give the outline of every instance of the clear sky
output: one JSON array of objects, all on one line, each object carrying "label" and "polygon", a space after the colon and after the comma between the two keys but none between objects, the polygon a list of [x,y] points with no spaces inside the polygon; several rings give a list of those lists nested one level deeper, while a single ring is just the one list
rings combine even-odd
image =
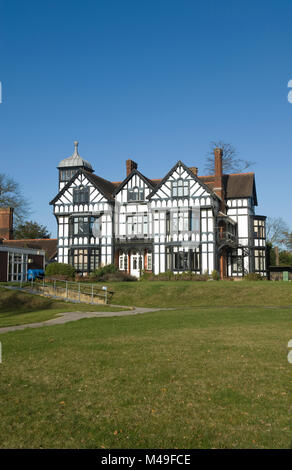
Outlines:
[{"label": "clear sky", "polygon": [[150,178],[162,178],[180,158],[186,165],[199,167],[199,173],[203,174],[204,163],[210,140],[223,140],[235,146],[241,158],[254,161],[259,205],[256,213],[284,218],[292,229],[291,193],[290,186],[292,170],[292,105],[287,101],[288,82],[292,77],[292,1],[260,0],[84,0],[80,1],[50,0],[0,0],[0,79],[2,86],[2,103],[0,107],[0,137],[1,172],[8,174],[21,184],[23,194],[31,203],[31,218],[46,226],[56,236],[56,224],[49,201],[57,194],[57,163],[73,153],[73,141],[78,139],[80,155],[91,162],[97,175],[117,182],[125,177],[125,160],[130,157],[137,161],[141,172]]}]

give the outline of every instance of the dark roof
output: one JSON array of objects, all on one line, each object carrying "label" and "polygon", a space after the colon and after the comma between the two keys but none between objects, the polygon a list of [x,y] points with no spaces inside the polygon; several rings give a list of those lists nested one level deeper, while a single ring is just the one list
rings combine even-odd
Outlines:
[{"label": "dark roof", "polygon": [[124,186],[132,177],[135,174],[137,174],[150,188],[152,190],[154,189],[155,185],[152,181],[146,177],[136,169],[133,169],[127,177],[115,187],[114,194],[114,195],[118,193]]},{"label": "dark roof", "polygon": [[235,198],[253,197],[255,205],[257,205],[257,198],[255,184],[255,180],[254,173],[244,173],[240,174],[236,174],[224,175],[225,185],[225,189],[226,199]]},{"label": "dark roof", "polygon": [[57,254],[57,250],[58,240],[56,239],[21,239],[17,240],[3,240],[2,246],[5,246],[38,249],[46,251],[46,260],[50,260],[54,259]]},{"label": "dark roof", "polygon": [[116,189],[116,185],[115,184],[96,175],[87,171],[83,170],[83,172],[87,177],[103,194],[103,195],[109,199],[113,199],[112,195],[115,189]]},{"label": "dark roof", "polygon": [[[255,178],[254,173],[239,173],[237,174],[231,174],[223,175],[223,184],[225,192],[225,198],[227,199],[238,198],[253,197],[255,205],[257,205],[257,198],[255,184]],[[208,176],[198,176],[199,180],[203,182],[213,191],[215,184],[215,175],[210,175]]]}]

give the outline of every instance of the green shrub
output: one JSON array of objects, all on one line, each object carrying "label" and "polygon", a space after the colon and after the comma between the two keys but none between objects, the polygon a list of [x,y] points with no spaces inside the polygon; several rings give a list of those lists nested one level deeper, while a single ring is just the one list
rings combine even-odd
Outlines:
[{"label": "green shrub", "polygon": [[100,267],[93,272],[92,272],[90,276],[90,280],[106,282],[105,281],[111,282],[132,281],[137,281],[137,278],[126,273],[119,271],[117,267],[112,264]]},{"label": "green shrub", "polygon": [[90,278],[94,280],[102,280],[105,275],[107,274],[114,273],[118,271],[117,267],[113,264],[108,264],[110,265],[101,266],[93,271],[90,275]]},{"label": "green shrub", "polygon": [[219,281],[220,279],[220,275],[217,270],[213,270],[211,274],[212,279],[215,281]]},{"label": "green shrub", "polygon": [[209,279],[209,275],[205,273],[203,274],[198,274],[191,271],[187,271],[182,273],[176,274],[171,271],[166,271],[166,272],[155,275],[154,273],[143,273],[140,279],[143,281],[143,280],[152,281],[206,281]]},{"label": "green shrub", "polygon": [[63,263],[54,262],[47,265],[45,272],[45,276],[48,277],[53,277],[55,276],[59,278],[61,277],[65,279],[73,279],[75,275],[76,271],[74,267],[71,265]]},{"label": "green shrub", "polygon": [[244,276],[244,280],[251,281],[260,281],[264,279],[260,274],[256,273],[249,273]]}]

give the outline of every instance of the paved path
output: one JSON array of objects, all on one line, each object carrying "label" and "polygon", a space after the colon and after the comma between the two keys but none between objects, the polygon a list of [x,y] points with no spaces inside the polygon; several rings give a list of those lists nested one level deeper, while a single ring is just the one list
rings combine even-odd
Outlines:
[{"label": "paved path", "polygon": [[[22,330],[28,328],[37,328],[45,326],[49,326],[53,325],[64,324],[68,322],[76,321],[84,318],[107,317],[119,316],[134,315],[157,311],[162,310],[170,310],[172,309],[156,308],[144,308],[141,307],[137,308],[133,308],[130,310],[111,312],[69,312],[57,314],[55,318],[42,322],[19,325],[4,327],[0,328],[0,334],[13,331]],[[122,306],[124,308],[132,308],[128,307]]]}]

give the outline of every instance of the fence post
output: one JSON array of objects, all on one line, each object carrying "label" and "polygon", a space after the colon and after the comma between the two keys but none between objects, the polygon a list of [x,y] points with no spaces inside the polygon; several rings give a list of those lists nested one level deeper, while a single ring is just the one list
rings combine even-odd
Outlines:
[{"label": "fence post", "polygon": [[103,286],[102,289],[105,293],[105,297],[104,295],[105,299],[105,303],[107,304],[107,286]]},{"label": "fence post", "polygon": [[79,303],[80,301],[80,283],[78,283],[78,293]]},{"label": "fence post", "polygon": [[93,305],[93,284],[91,284],[91,302]]},{"label": "fence post", "polygon": [[64,281],[66,282],[66,299],[68,299],[68,281]]}]

